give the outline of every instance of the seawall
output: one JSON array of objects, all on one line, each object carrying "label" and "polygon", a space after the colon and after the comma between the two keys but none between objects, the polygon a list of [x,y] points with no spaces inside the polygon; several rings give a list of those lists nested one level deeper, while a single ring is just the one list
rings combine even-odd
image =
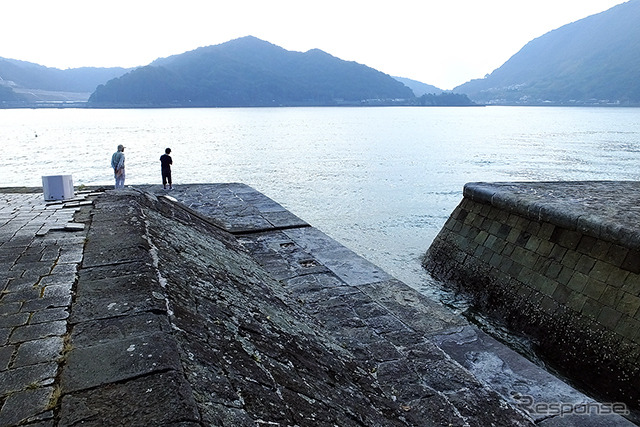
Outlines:
[{"label": "seawall", "polygon": [[640,404],[640,182],[545,182],[539,183],[470,183],[464,187],[464,197],[430,247],[424,259],[424,266],[433,276],[467,295],[475,310],[491,317],[517,334],[522,334],[531,340],[537,352],[552,366],[602,398],[626,403],[637,411]]}]

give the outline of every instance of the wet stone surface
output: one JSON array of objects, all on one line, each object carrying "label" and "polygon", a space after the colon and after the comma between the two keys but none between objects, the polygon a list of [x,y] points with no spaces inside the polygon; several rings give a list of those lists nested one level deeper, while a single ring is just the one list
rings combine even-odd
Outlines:
[{"label": "wet stone surface", "polygon": [[[523,348],[544,364],[603,401],[623,405],[631,412],[630,418],[640,423],[640,297],[640,243],[638,231],[640,182],[598,182],[470,183],[464,186],[464,198],[452,213],[422,260],[425,268],[446,287],[464,297],[470,316],[476,316],[479,323],[491,324],[494,332],[508,331],[512,342],[525,344]],[[474,365],[492,366],[503,375],[514,367],[503,368],[498,362],[503,359],[493,350],[486,354],[473,355],[458,342],[460,335],[452,333],[453,348],[443,344],[459,360],[474,360]],[[555,390],[556,399],[566,405],[579,407],[588,397],[561,393],[561,387],[541,387],[545,380],[539,375],[535,388],[523,387],[539,401],[543,390]],[[488,342],[473,332],[475,342]]]}]

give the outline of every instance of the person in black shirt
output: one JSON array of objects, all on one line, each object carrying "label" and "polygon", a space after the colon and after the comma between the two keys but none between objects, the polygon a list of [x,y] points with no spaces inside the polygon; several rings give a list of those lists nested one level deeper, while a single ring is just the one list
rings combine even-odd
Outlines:
[{"label": "person in black shirt", "polygon": [[171,168],[172,162],[172,157],[168,154],[172,153],[170,148],[166,148],[165,153],[160,157],[163,188],[166,189],[168,183],[170,191],[172,188]]}]

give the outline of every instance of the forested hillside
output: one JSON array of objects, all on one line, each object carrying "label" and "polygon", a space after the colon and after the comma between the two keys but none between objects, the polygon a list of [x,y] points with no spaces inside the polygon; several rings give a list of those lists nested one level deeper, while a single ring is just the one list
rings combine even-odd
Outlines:
[{"label": "forested hillside", "polygon": [[138,69],[98,87],[91,97],[89,102],[94,105],[185,106],[262,106],[295,105],[324,105],[392,103],[412,99],[414,95],[410,89],[390,76],[361,64],[341,60],[317,49],[306,52],[292,52],[253,37],[245,37],[222,44],[203,48],[155,61],[148,66]]},{"label": "forested hillside", "polygon": [[456,92],[466,93],[474,101],[499,104],[551,104],[574,105],[606,104],[613,105],[640,105],[640,0],[632,0],[606,11],[556,29],[530,42],[503,65],[484,79],[474,80],[455,88]]},{"label": "forested hillside", "polygon": [[[218,45],[205,47],[181,54],[157,60],[148,65],[136,69],[87,67],[62,70],[19,60],[0,58],[0,108],[92,107],[101,108],[136,107],[224,107],[247,106],[406,105],[425,106],[456,105],[473,105],[466,96],[442,92],[437,88],[419,82],[396,78],[361,64],[342,60],[317,49],[306,52],[293,52],[253,37],[245,37]],[[418,96],[399,80],[404,80],[423,96]]]}]

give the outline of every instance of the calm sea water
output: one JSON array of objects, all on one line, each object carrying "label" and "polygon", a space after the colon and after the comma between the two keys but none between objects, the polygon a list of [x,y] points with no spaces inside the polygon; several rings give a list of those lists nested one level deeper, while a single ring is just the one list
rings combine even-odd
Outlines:
[{"label": "calm sea water", "polygon": [[127,185],[160,183],[160,156],[166,147],[172,147],[174,183],[243,182],[266,194],[302,218],[413,287],[435,297],[429,278],[420,266],[420,258],[461,198],[464,183],[474,181],[587,180],[640,180],[640,109],[529,107],[447,108],[391,108],[176,109],[144,110],[0,110],[0,134],[4,144],[0,186],[41,186],[41,175],[72,174],[75,185],[113,184],[110,158],[119,143],[126,145]]}]

